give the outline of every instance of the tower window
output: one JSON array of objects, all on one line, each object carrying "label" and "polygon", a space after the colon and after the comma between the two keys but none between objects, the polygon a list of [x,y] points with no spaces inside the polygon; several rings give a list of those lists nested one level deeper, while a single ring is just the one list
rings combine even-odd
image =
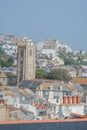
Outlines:
[{"label": "tower window", "polygon": [[32,49],[30,49],[30,56],[32,56]]},{"label": "tower window", "polygon": [[22,49],[21,49],[21,56],[22,58],[24,54],[24,50]]}]

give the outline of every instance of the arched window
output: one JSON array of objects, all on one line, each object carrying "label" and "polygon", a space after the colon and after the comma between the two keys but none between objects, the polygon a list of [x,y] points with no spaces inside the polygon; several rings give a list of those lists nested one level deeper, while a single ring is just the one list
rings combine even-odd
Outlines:
[{"label": "arched window", "polygon": [[23,57],[24,53],[24,49],[21,49],[21,57]]}]

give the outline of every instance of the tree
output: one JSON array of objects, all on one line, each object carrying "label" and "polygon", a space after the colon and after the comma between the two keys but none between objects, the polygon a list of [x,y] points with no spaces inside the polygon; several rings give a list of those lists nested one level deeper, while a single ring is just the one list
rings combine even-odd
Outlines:
[{"label": "tree", "polygon": [[1,46],[0,48],[0,56],[6,54],[4,50],[2,50]]},{"label": "tree", "polygon": [[0,68],[4,67],[5,65],[6,60],[7,62],[8,57],[4,50],[2,50],[1,46],[0,48]]},{"label": "tree", "polygon": [[0,58],[0,67],[1,69],[4,65],[5,64],[3,60]]},{"label": "tree", "polygon": [[9,57],[7,61],[5,63],[5,67],[9,67],[13,66],[14,61],[13,57]]},{"label": "tree", "polygon": [[36,73],[35,71],[36,75],[36,78],[41,79],[43,79],[47,77],[47,74],[45,70],[46,69],[36,68]]},{"label": "tree", "polygon": [[76,64],[74,59],[72,58],[65,58],[64,60],[64,64],[67,65],[75,65]]},{"label": "tree", "polygon": [[68,70],[66,69],[60,68],[58,69],[53,69],[51,72],[51,78],[56,80],[60,80],[67,81],[71,80],[71,77]]}]

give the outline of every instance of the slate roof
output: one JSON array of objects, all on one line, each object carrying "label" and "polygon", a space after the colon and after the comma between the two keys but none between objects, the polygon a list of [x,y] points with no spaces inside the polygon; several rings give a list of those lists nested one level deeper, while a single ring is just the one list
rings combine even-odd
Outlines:
[{"label": "slate roof", "polygon": [[[39,89],[38,88],[42,83],[43,85],[42,84],[43,88],[43,89],[47,90],[50,85],[51,84],[45,81],[46,82],[44,82],[40,80],[23,80],[20,85],[19,87],[22,88],[27,88],[33,90]],[[74,85],[69,84],[65,84],[63,88],[63,91],[72,91],[76,89],[74,86]],[[57,84],[53,83],[53,87],[54,85],[53,90],[58,90],[57,88],[60,87],[60,83],[61,82],[57,81],[58,83]],[[59,91],[60,91],[61,90],[59,90]]]},{"label": "slate roof", "polygon": [[35,81],[31,80],[23,80],[20,85],[20,87],[24,88],[35,89],[41,84],[41,81],[39,81],[33,80]]},{"label": "slate roof", "polygon": [[76,83],[73,83],[73,86],[76,88],[77,92],[83,92],[83,88],[80,84]]},{"label": "slate roof", "polygon": [[65,86],[63,87],[63,91],[70,91],[70,89]]}]

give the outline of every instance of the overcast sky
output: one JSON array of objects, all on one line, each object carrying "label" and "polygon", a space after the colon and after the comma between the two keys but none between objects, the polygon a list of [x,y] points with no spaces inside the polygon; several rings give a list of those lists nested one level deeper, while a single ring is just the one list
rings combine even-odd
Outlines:
[{"label": "overcast sky", "polygon": [[19,37],[23,37],[26,36],[37,42],[42,40],[49,39],[53,39],[60,40],[66,43],[67,43],[67,45],[71,46],[72,49],[77,50],[83,50],[87,51],[87,0],[0,0],[0,33],[9,34]]}]

